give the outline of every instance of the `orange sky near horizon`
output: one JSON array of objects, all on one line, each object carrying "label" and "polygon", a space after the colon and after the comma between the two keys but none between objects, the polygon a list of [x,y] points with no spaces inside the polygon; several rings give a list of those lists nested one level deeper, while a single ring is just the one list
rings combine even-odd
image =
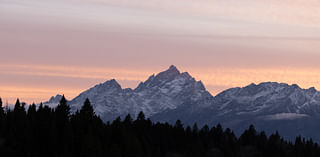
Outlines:
[{"label": "orange sky near horizon", "polygon": [[[58,94],[65,94],[67,98],[72,99],[83,91],[92,87],[96,84],[101,83],[110,79],[114,78],[120,83],[123,88],[135,88],[139,82],[144,81],[157,70],[157,73],[166,70],[168,67],[152,69],[138,69],[108,68],[69,66],[70,67],[62,66],[34,65],[15,65],[1,65],[0,72],[3,75],[21,77],[24,81],[20,84],[15,83],[20,81],[18,80],[5,80],[4,78],[0,78],[0,82],[6,82],[6,84],[0,83],[0,94],[4,101],[5,102],[13,103],[18,98],[29,103],[35,102],[37,103],[47,101],[49,97]],[[182,72],[188,72],[198,80],[202,80],[208,91],[215,95],[228,88],[248,85],[251,83],[258,83],[270,81],[292,84],[297,84],[302,88],[306,88],[315,87],[316,89],[320,89],[320,69],[278,68],[191,68],[177,67]],[[6,70],[9,66],[11,70]]]},{"label": "orange sky near horizon", "polygon": [[74,97],[82,91],[89,88],[98,83],[114,78],[118,80],[123,87],[135,88],[140,81],[144,81],[152,74],[165,70],[172,64],[176,65],[181,71],[187,71],[198,80],[202,80],[209,91],[214,95],[228,88],[269,81],[283,82],[290,84],[294,83],[304,88],[315,87],[320,90],[320,1],[315,0],[203,0],[57,0],[0,0],[0,97],[12,104],[18,98],[29,103],[45,101],[50,97],[59,93],[64,94],[70,99]]}]

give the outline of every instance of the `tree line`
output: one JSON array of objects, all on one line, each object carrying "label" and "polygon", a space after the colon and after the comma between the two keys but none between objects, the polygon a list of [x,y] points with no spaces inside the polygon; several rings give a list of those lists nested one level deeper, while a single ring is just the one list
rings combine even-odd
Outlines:
[{"label": "tree line", "polygon": [[257,132],[252,124],[239,138],[229,129],[223,129],[220,124],[210,128],[206,125],[199,129],[196,123],[192,126],[184,126],[178,119],[174,125],[166,123],[153,123],[150,119],[146,119],[141,111],[135,120],[128,114],[123,120],[120,117],[111,122],[104,123],[95,113],[90,101],[87,98],[81,109],[72,114],[64,96],[56,108],[51,108],[42,104],[38,106],[34,104],[28,106],[27,111],[24,103],[20,103],[18,99],[13,109],[2,106],[2,102],[0,97],[0,156],[7,157],[86,157],[320,157],[320,150],[318,144],[309,139],[298,137],[294,142],[290,142],[283,139],[277,132],[269,136],[262,132]]}]

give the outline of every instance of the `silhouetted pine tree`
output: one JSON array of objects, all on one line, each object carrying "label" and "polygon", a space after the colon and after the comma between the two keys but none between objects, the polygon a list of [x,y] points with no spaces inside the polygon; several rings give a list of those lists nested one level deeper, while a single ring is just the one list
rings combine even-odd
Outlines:
[{"label": "silhouetted pine tree", "polygon": [[10,143],[14,146],[15,150],[18,155],[22,155],[26,153],[26,151],[27,151],[25,146],[26,144],[26,128],[26,112],[24,106],[25,108],[25,103],[20,103],[19,99],[18,98],[14,107],[12,118],[13,118],[10,125],[10,130],[12,139],[7,139],[12,141],[9,141],[13,143]]},{"label": "silhouetted pine tree", "polygon": [[36,115],[37,119],[37,126],[35,130],[37,134],[36,139],[35,137],[36,144],[35,146],[38,151],[39,156],[54,156],[60,151],[55,149],[59,148],[57,146],[57,142],[58,134],[54,119],[54,110],[50,108],[47,106],[43,106],[42,102],[38,108]]},{"label": "silhouetted pine tree", "polygon": [[37,127],[36,107],[36,106],[37,105],[33,104],[28,107],[26,119],[26,131],[25,131],[27,136],[26,137],[26,148],[28,151],[26,152],[26,156],[33,156],[33,155],[36,150],[36,148],[34,147],[36,144],[35,138],[37,135],[37,133],[35,129],[33,129]]},{"label": "silhouetted pine tree", "polygon": [[56,141],[57,140],[55,145],[57,149],[57,154],[60,155],[65,154],[66,156],[71,155],[70,148],[72,142],[71,139],[72,139],[71,128],[69,121],[70,115],[70,108],[67,104],[67,100],[66,100],[64,95],[63,95],[57,107],[56,108],[54,113],[55,117],[55,125],[54,130],[57,131],[56,137]]},{"label": "silhouetted pine tree", "polygon": [[80,110],[80,114],[83,118],[87,118],[88,121],[92,121],[95,116],[94,110],[88,98],[87,98],[84,103],[84,104]]},{"label": "silhouetted pine tree", "polygon": [[3,130],[5,119],[4,120],[5,116],[4,110],[2,104],[2,100],[0,96],[0,138],[2,134],[4,130]]},{"label": "silhouetted pine tree", "polygon": [[0,98],[0,120],[4,118],[4,110],[2,104],[3,106],[1,96]]},{"label": "silhouetted pine tree", "polygon": [[4,152],[2,151],[4,148],[3,149],[5,140],[4,138],[5,126],[6,119],[5,121],[5,115],[4,110],[2,104],[2,100],[0,96],[0,154],[4,154]]},{"label": "silhouetted pine tree", "polygon": [[74,140],[73,148],[76,152],[76,156],[101,156],[102,154],[102,143],[101,145],[99,134],[101,134],[100,130],[102,129],[100,123],[101,123],[99,118],[95,115],[93,108],[89,100],[90,99],[86,99],[83,106],[81,107],[80,112],[77,111],[71,118],[71,122],[73,129],[73,134]]}]

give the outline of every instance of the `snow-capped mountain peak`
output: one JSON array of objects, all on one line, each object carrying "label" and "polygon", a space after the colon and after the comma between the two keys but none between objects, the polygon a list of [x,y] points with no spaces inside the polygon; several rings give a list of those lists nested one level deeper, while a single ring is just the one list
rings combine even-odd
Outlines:
[{"label": "snow-capped mountain peak", "polygon": [[56,96],[52,96],[49,100],[49,101],[44,102],[43,105],[48,105],[46,106],[54,107],[58,105],[63,96],[64,95],[57,94]]},{"label": "snow-capped mountain peak", "polygon": [[158,76],[164,75],[171,76],[179,75],[180,73],[180,72],[177,68],[176,66],[172,65],[171,65],[168,70],[164,71],[159,73]]},{"label": "snow-capped mountain peak", "polygon": [[233,88],[225,91],[216,96],[217,103],[220,104],[220,110],[229,110],[233,112],[238,112],[238,114],[261,114],[282,112],[285,113],[305,113],[312,114],[316,112],[320,111],[320,94],[314,88],[306,89],[300,88],[297,84],[289,85],[284,83],[268,82],[257,84],[251,84],[248,86],[241,88]]},{"label": "snow-capped mountain peak", "polygon": [[123,116],[129,113],[135,116],[141,111],[142,111],[148,116],[167,110],[176,108],[181,105],[191,102],[198,102],[213,98],[209,92],[204,87],[201,81],[197,81],[186,72],[181,73],[173,64],[166,70],[155,75],[151,75],[145,82],[141,82],[136,89],[122,89],[118,82],[113,79],[97,85],[90,89],[82,93],[70,102],[73,110],[79,109],[86,98],[91,100],[97,114],[98,114],[106,120],[109,120],[118,116]]},{"label": "snow-capped mountain peak", "polygon": [[58,102],[62,99],[63,95],[57,94],[56,96],[52,96],[49,100],[49,101],[47,102],[52,103]]},{"label": "snow-capped mountain peak", "polygon": [[146,81],[147,85],[149,82],[149,84],[153,84],[153,85],[165,82],[167,82],[171,81],[181,75],[180,71],[173,65],[171,65],[168,70],[158,73],[160,74],[150,76],[148,80]]},{"label": "snow-capped mountain peak", "polygon": [[120,84],[114,79],[110,79],[112,80],[109,80],[103,83],[99,84],[92,88],[91,89],[91,90],[95,90],[95,91],[98,95],[99,93],[112,92],[117,92],[122,90],[122,88]]}]

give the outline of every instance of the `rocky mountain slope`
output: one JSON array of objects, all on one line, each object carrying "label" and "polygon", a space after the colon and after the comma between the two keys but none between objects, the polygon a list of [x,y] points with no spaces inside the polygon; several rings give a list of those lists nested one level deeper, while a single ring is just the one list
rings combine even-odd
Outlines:
[{"label": "rocky mountain slope", "polygon": [[213,99],[213,98],[203,85],[201,81],[197,81],[186,72],[182,73],[174,66],[170,66],[169,69],[156,75],[152,75],[145,82],[141,82],[137,88],[133,89],[122,89],[120,85],[114,79],[98,85],[82,93],[69,102],[73,110],[79,109],[86,98],[89,98],[95,109],[95,112],[105,120],[111,120],[118,116],[124,116],[129,113],[135,117],[142,110],[148,117],[166,110],[172,110],[188,102],[194,102],[198,105],[205,106],[210,105],[207,103],[196,103],[199,102],[204,102]]},{"label": "rocky mountain slope", "polygon": [[[73,111],[75,111],[81,107],[85,99],[89,98],[97,114],[105,121],[109,121],[114,119],[119,116],[123,117],[128,114],[135,116],[141,111],[148,117],[155,121],[168,122],[173,123],[179,119],[184,123],[190,125],[197,123],[201,126],[205,124],[212,125],[220,123],[225,127],[229,127],[239,133],[246,129],[250,124],[254,124],[259,130],[265,130],[268,134],[277,130],[287,138],[291,138],[300,135],[313,138],[320,141],[320,135],[315,131],[320,129],[320,92],[313,88],[303,89],[296,85],[289,85],[284,83],[268,82],[257,84],[251,84],[245,87],[240,87],[228,89],[213,97],[205,88],[201,81],[197,81],[186,72],[181,73],[175,66],[171,66],[168,70],[159,73],[159,74],[150,76],[145,82],[141,82],[136,89],[124,89],[113,79],[97,85],[83,92],[78,96],[69,102]],[[58,95],[46,103],[51,105],[57,103],[60,96]]]}]

